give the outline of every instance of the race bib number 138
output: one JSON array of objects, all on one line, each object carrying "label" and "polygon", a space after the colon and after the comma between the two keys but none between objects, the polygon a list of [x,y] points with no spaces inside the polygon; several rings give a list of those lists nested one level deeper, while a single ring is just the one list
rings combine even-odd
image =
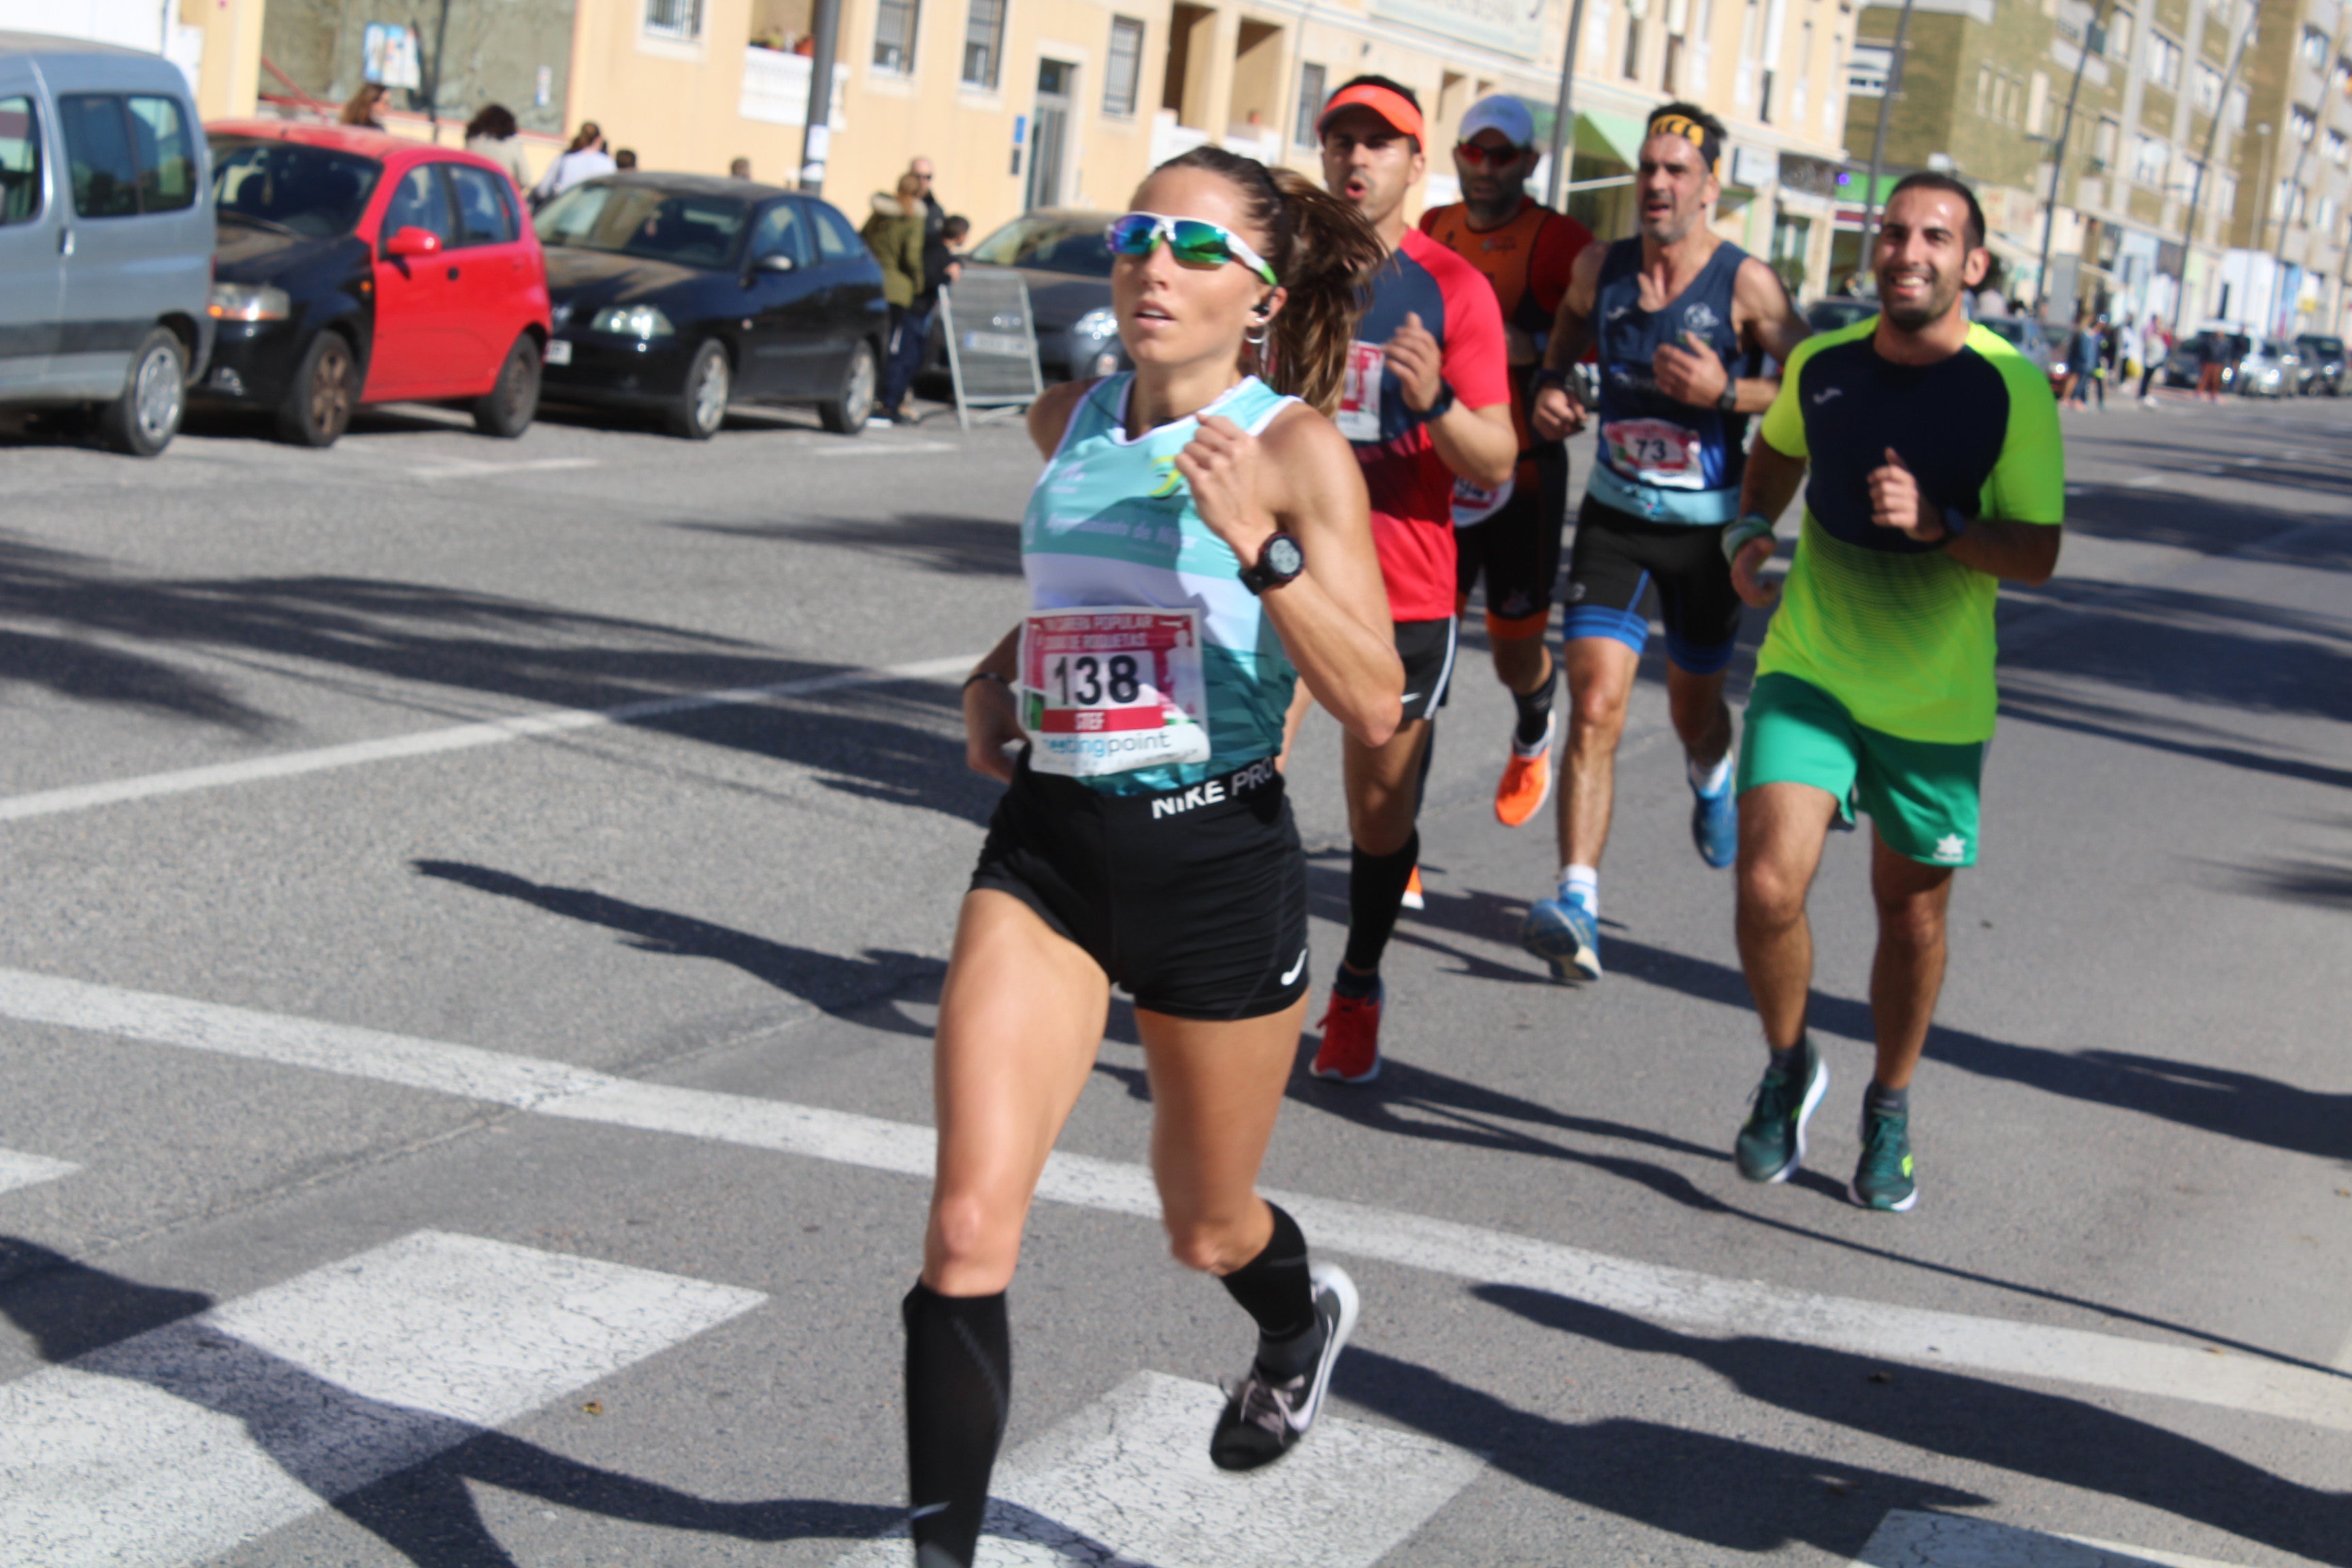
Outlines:
[{"label": "race bib number 138", "polygon": [[1108,607],[1032,614],[1024,622],[1020,654],[1022,726],[1031,738],[1030,766],[1037,771],[1082,779],[1169,764],[1207,762],[1211,754],[1198,610]]}]

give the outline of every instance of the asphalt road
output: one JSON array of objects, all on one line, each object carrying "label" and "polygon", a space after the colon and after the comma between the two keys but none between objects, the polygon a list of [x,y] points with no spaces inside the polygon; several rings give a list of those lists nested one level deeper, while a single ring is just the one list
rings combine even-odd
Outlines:
[{"label": "asphalt road", "polygon": [[[902,1497],[897,1303],[919,1259],[929,1027],[954,910],[994,789],[961,767],[953,675],[1018,613],[1017,514],[1038,464],[1012,427],[824,436],[793,418],[740,416],[708,447],[606,424],[549,420],[509,446],[432,409],[371,414],[327,454],[202,427],[153,463],[0,437],[0,1557],[12,1563],[545,1564],[885,1562]],[[1729,879],[1697,862],[1654,652],[1622,759],[1601,984],[1559,988],[1515,944],[1518,913],[1555,868],[1548,826],[1504,831],[1488,808],[1509,710],[1470,637],[1422,824],[1430,900],[1391,950],[1386,1075],[1363,1089],[1297,1077],[1266,1173],[1366,1296],[1327,1431],[1259,1480],[1207,1477],[1201,1403],[1248,1352],[1241,1314],[1166,1258],[1139,1173],[1150,1124],[1131,1016],[1118,1009],[1013,1287],[1016,1376],[1000,1562],[1344,1564],[2352,1563],[2352,408],[2329,402],[2068,416],[2071,531],[2057,580],[2003,601],[2003,721],[1989,769],[1982,865],[1960,879],[1949,979],[1914,1100],[1923,1199],[1908,1216],[1860,1212],[1843,1195],[1868,1047],[1864,845],[1835,838],[1813,898],[1821,955],[1814,1020],[1834,1078],[1807,1170],[1785,1187],[1746,1186],[1727,1155],[1761,1057],[1731,941]],[[1346,861],[1332,729],[1318,720],[1293,773],[1315,871],[1317,974],[1336,961]]]}]

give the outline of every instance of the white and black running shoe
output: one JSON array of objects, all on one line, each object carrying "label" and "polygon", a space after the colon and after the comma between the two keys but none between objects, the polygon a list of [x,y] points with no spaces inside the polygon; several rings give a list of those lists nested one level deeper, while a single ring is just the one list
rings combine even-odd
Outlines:
[{"label": "white and black running shoe", "polygon": [[1283,1457],[1306,1435],[1319,1411],[1335,1363],[1356,1323],[1360,1301],[1349,1275],[1335,1265],[1318,1262],[1309,1265],[1316,1312],[1324,1329],[1324,1344],[1311,1371],[1277,1384],[1254,1363],[1232,1394],[1213,1432],[1209,1452],[1213,1464],[1225,1471],[1251,1471]]}]

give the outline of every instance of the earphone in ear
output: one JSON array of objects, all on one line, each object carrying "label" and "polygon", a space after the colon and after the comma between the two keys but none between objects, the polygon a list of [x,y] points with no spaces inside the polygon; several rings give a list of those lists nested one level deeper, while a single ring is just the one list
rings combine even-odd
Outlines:
[{"label": "earphone in ear", "polygon": [[1271,312],[1272,308],[1270,300],[1262,299],[1254,308],[1254,315],[1260,319],[1265,319]]}]

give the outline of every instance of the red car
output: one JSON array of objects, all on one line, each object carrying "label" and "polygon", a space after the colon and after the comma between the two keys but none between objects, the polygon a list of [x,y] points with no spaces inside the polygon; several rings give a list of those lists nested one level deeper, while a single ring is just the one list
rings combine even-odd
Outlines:
[{"label": "red car", "polygon": [[392,401],[465,401],[485,434],[519,437],[537,412],[542,350],[551,331],[544,259],[520,195],[505,172],[481,157],[361,129],[255,120],[209,125],[217,236],[210,313],[218,326],[216,344],[201,398],[273,410],[282,437],[318,447],[338,439],[357,405]]}]

